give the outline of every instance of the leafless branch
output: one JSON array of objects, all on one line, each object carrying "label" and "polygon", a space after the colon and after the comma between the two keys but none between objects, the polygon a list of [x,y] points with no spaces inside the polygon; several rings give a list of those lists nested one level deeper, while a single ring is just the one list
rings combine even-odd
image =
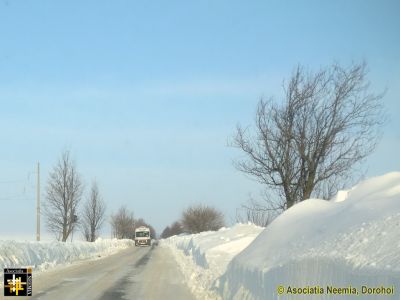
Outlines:
[{"label": "leafless branch", "polygon": [[132,239],[134,238],[135,220],[132,212],[129,211],[126,206],[121,206],[117,213],[112,215],[111,218],[111,225],[113,232],[113,236],[120,239],[124,239],[128,238]]},{"label": "leafless branch", "polygon": [[[331,196],[362,162],[375,148],[380,136],[380,128],[384,119],[381,101],[383,94],[375,94],[370,92],[365,62],[345,68],[335,64],[316,73],[310,73],[300,66],[295,69],[288,83],[284,85],[284,98],[281,102],[260,100],[256,113],[254,134],[238,125],[232,145],[243,151],[245,159],[236,161],[235,165],[237,169],[254,178],[265,185],[267,189],[275,192],[284,204],[285,209],[312,196]],[[255,206],[250,206],[250,212]],[[282,209],[281,204],[277,209]],[[269,208],[277,208],[268,205]]]},{"label": "leafless branch", "polygon": [[105,216],[105,211],[106,207],[104,201],[101,199],[97,183],[94,181],[91,188],[90,195],[87,201],[84,206],[81,224],[81,229],[85,239],[90,242],[94,242],[98,236],[100,229],[104,222]]},{"label": "leafless branch", "polygon": [[50,173],[46,192],[47,194],[44,210],[49,231],[56,235],[58,240],[66,241],[70,234],[75,230],[77,223],[77,208],[81,198],[83,187],[80,177],[73,162],[71,160],[69,152],[65,151],[51,173]]},{"label": "leafless branch", "polygon": [[214,231],[219,229],[224,226],[224,219],[222,213],[214,208],[208,206],[202,205],[196,205],[188,208],[183,212],[181,221],[184,231],[190,233],[197,233],[205,231]]}]

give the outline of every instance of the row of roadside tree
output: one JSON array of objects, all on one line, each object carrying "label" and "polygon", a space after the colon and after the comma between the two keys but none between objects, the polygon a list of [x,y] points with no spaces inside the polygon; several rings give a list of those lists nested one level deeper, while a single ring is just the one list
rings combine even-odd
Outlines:
[{"label": "row of roadside tree", "polygon": [[[46,189],[46,200],[44,204],[44,214],[46,218],[47,229],[55,236],[57,240],[64,241],[72,237],[75,231],[80,231],[86,241],[93,242],[99,237],[100,231],[106,219],[106,204],[101,195],[99,189],[97,182],[93,180],[85,202],[81,206],[81,202],[84,192],[84,187],[81,176],[77,171],[76,165],[72,159],[69,151],[64,151],[56,164],[50,173],[48,183]],[[110,222],[113,236],[117,238],[129,238],[133,240],[135,229],[140,226],[146,226],[150,228],[152,237],[156,236],[154,228],[142,219],[135,219],[132,213],[123,205],[116,213],[111,215]]]}]

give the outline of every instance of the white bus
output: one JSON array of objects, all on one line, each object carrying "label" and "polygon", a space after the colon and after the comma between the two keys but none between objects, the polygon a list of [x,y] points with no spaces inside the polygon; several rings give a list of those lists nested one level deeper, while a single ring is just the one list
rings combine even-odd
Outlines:
[{"label": "white bus", "polygon": [[142,246],[140,245],[150,246],[151,244],[150,230],[149,228],[144,226],[141,226],[135,229],[135,246]]}]

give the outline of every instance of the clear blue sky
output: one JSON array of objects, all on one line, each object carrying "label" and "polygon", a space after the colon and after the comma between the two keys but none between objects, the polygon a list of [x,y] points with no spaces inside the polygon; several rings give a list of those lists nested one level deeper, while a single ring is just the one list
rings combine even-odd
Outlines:
[{"label": "clear blue sky", "polygon": [[[378,92],[388,89],[384,100],[389,117],[380,146],[367,162],[368,177],[399,169],[400,130],[400,1],[392,1],[100,1],[0,0],[0,238],[15,235],[35,237],[35,207],[34,168],[37,161],[41,162],[43,199],[48,173],[64,149],[70,149],[86,185],[96,178],[110,214],[124,203],[139,217],[143,217],[160,231],[179,217],[182,209],[193,203],[201,202],[215,206],[225,213],[228,222],[233,219],[237,207],[248,199],[249,195],[258,196],[261,187],[235,170],[231,163],[240,153],[226,145],[238,122],[245,125],[252,123],[256,104],[261,96],[280,96],[282,81],[298,63],[315,69],[336,61],[344,64],[365,59],[369,65],[372,88]],[[107,225],[103,235],[109,235],[110,231]]]}]

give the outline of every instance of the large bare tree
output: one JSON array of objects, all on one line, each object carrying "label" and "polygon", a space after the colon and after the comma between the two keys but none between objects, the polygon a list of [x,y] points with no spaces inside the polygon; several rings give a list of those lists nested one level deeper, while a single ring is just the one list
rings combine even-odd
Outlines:
[{"label": "large bare tree", "polygon": [[48,228],[50,232],[54,233],[57,239],[65,242],[70,235],[75,230],[77,223],[77,208],[81,198],[83,187],[80,177],[76,170],[75,164],[71,159],[69,151],[62,152],[62,154],[58,162],[50,173],[46,192],[45,213]]},{"label": "large bare tree", "polygon": [[374,149],[380,136],[379,129],[383,121],[381,100],[384,94],[375,94],[370,91],[365,62],[344,68],[336,63],[315,73],[309,72],[300,66],[295,69],[289,81],[284,86],[284,97],[281,101],[261,100],[258,104],[255,121],[255,131],[238,126],[232,145],[244,151],[244,159],[235,162],[236,167],[265,185],[268,191],[266,199],[267,203],[264,208],[276,210],[289,208],[296,203],[314,196],[329,197],[337,191],[338,186],[350,178],[352,172]]},{"label": "large bare tree", "polygon": [[98,236],[100,229],[104,222],[105,216],[105,212],[106,206],[100,195],[97,182],[93,180],[89,197],[86,202],[83,209],[82,219],[80,223],[82,232],[84,237],[87,241],[94,242]]}]

